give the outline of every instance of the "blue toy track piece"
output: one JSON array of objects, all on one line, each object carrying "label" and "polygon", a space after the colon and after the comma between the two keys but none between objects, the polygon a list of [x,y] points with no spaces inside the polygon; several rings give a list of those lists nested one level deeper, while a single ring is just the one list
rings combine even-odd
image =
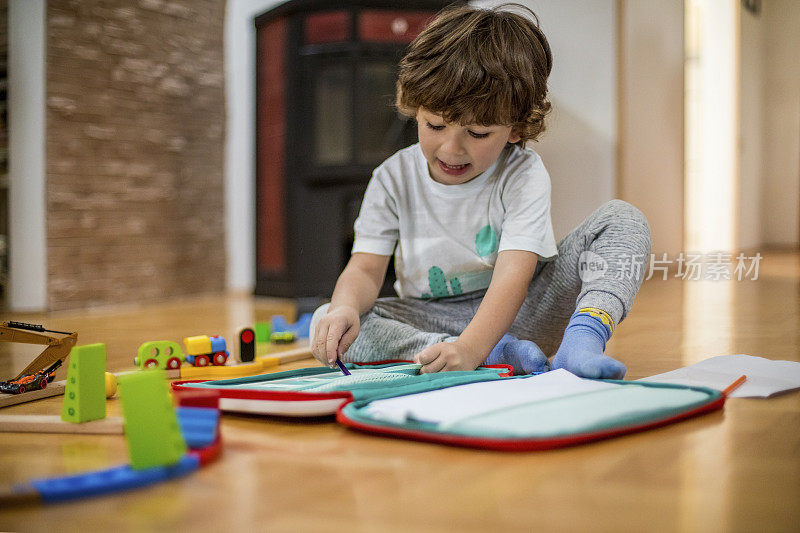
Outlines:
[{"label": "blue toy track piece", "polygon": [[190,448],[202,448],[210,445],[216,440],[217,436],[219,420],[219,410],[210,408],[193,407],[184,406],[175,408],[180,428],[186,443]]},{"label": "blue toy track piece", "polygon": [[186,475],[199,468],[202,461],[207,462],[217,456],[213,454],[204,458],[204,449],[208,450],[218,441],[220,413],[217,408],[205,407],[181,406],[176,408],[176,414],[181,431],[187,444],[194,452],[185,454],[174,464],[136,470],[130,465],[122,465],[102,470],[46,479],[40,479],[14,485],[13,490],[14,496],[25,501],[29,498],[37,496],[42,503],[53,503],[112,493],[146,486]]},{"label": "blue toy track piece", "polygon": [[41,496],[41,500],[46,503],[51,503],[91,496],[116,492],[149,485],[185,475],[199,468],[199,458],[191,454],[186,454],[176,464],[172,465],[148,468],[141,470],[135,470],[129,465],[124,465],[104,470],[84,473],[56,478],[34,480],[25,485],[20,485],[15,488],[20,492],[25,492],[29,490],[28,485],[34,488]]},{"label": "blue toy track piece", "polygon": [[271,318],[271,328],[273,333],[292,332],[296,334],[300,338],[308,338],[309,335],[312,313],[303,313],[295,324],[289,324],[285,317],[281,315],[276,315]]}]

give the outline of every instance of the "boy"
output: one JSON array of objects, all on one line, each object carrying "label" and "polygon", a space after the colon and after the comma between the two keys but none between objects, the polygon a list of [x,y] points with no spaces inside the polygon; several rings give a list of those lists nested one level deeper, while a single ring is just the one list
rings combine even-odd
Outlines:
[{"label": "boy", "polygon": [[[642,213],[618,199],[603,205],[556,246],[550,218],[550,179],[538,155],[524,145],[544,132],[544,119],[549,110],[546,82],[553,63],[549,46],[537,24],[514,12],[463,7],[445,9],[413,42],[400,64],[396,104],[402,114],[416,118],[420,142],[395,154],[373,172],[356,222],[353,255],[336,283],[331,303],[316,310],[311,325],[312,352],[319,361],[331,365],[339,358],[350,361],[414,358],[425,372],[474,369],[481,364],[510,363],[519,374],[547,370],[550,365],[545,354],[555,354],[551,366],[591,378],[623,378],[626,366],[602,353],[615,325],[625,317],[642,282],[643,272],[622,275],[627,265],[650,254],[650,230]],[[398,298],[376,299],[392,253],[395,257]],[[589,257],[600,269],[581,276],[578,263]]]}]

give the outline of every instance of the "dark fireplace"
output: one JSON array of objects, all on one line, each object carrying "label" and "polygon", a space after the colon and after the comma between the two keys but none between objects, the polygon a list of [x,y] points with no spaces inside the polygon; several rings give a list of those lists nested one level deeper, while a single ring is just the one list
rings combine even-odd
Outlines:
[{"label": "dark fireplace", "polygon": [[[298,1],[285,3],[256,18],[257,44],[256,222],[257,294],[300,298],[330,296],[338,276],[348,260],[353,240],[353,225],[372,170],[394,152],[417,141],[414,122],[398,115],[393,106],[397,64],[407,45],[446,3],[417,1],[398,4],[386,2],[327,2]],[[394,273],[391,265],[382,294],[390,294]]]}]

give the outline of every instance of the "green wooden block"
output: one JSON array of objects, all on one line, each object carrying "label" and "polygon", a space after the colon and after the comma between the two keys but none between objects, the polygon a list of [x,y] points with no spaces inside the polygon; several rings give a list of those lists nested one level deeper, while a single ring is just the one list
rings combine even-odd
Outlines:
[{"label": "green wooden block", "polygon": [[271,334],[271,326],[269,322],[257,322],[254,329],[257,343],[269,343]]},{"label": "green wooden block", "polygon": [[105,374],[106,362],[106,348],[104,343],[93,344],[73,347],[70,353],[67,380],[62,408],[61,417],[62,421],[78,423],[106,418]]},{"label": "green wooden block", "polygon": [[133,469],[144,469],[156,466],[163,466],[177,463],[187,450],[170,396],[164,370],[152,369],[146,371],[136,372],[119,376],[119,386],[124,422],[124,430]]}]

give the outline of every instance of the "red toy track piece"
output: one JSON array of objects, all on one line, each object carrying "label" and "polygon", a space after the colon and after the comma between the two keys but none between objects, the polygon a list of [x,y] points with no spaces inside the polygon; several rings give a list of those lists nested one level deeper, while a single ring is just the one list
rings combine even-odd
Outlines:
[{"label": "red toy track piece", "polygon": [[219,436],[214,443],[202,449],[190,449],[188,453],[197,457],[199,461],[200,466],[204,466],[218,458],[221,453],[221,440]]},{"label": "red toy track piece", "polygon": [[219,391],[206,389],[199,389],[177,390],[173,389],[175,398],[177,399],[179,406],[186,407],[201,407],[218,409],[220,395]]}]

